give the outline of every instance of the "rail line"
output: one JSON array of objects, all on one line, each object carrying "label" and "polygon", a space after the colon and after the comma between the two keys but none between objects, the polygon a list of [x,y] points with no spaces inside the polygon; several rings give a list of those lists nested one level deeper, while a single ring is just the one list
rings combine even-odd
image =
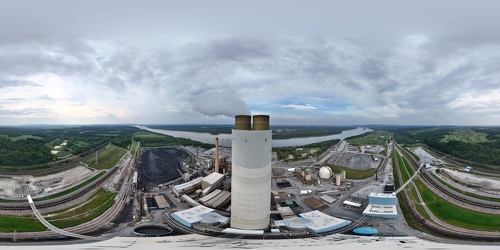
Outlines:
[{"label": "rail line", "polygon": [[[2,175],[13,175],[11,176],[28,175],[39,176],[61,171],[67,169],[77,166],[81,162],[86,161],[94,157],[96,153],[92,153],[88,155],[87,155],[69,163],[61,165],[61,166],[46,168],[47,169],[20,171],[6,171],[2,170]],[[109,144],[99,150],[98,149],[98,153],[101,153],[105,151],[109,146]]]},{"label": "rail line", "polygon": [[[88,222],[75,226],[67,228],[61,231],[48,226],[51,231],[31,232],[5,233],[0,233],[0,238],[23,239],[48,239],[70,237],[77,238],[81,238],[93,240],[101,240],[107,238],[102,236],[98,237],[83,235],[104,229],[109,229],[113,222],[123,209],[126,203],[131,201],[130,200],[126,190],[124,193],[117,196],[115,204],[101,215]],[[85,188],[80,190],[78,197],[85,195],[88,190],[100,188],[101,184],[106,181],[115,174],[119,167],[119,163],[98,180]],[[72,198],[71,200],[77,199],[76,195],[71,195],[70,197],[57,201],[58,205],[68,201],[68,198]],[[128,160],[128,164],[135,164],[135,154],[131,154],[131,159]],[[55,205],[53,201],[42,205],[46,207]],[[34,205],[32,201],[30,203],[30,209],[33,209]],[[123,185],[127,185],[128,181],[124,181]],[[35,214],[38,218],[37,212]]]},{"label": "rail line", "polygon": [[[445,195],[457,201],[465,203],[469,205],[478,207],[480,209],[475,209],[481,211],[485,209],[492,209],[494,213],[500,213],[498,210],[500,208],[500,204],[495,204],[495,202],[482,202],[479,200],[474,200],[469,197],[455,193],[447,188],[443,186],[443,184],[431,177],[427,171],[423,170],[424,171],[420,171],[425,181],[440,191]],[[409,159],[414,167],[420,164],[408,153],[404,150],[397,144],[395,143],[396,147]]]},{"label": "rail line", "polygon": [[[100,186],[103,182],[108,181],[110,177],[114,175],[119,167],[115,166],[105,174],[91,184],[87,186],[72,193],[68,196],[61,199],[55,201],[37,202],[35,204],[39,209],[56,206],[62,204],[63,204],[76,199],[86,194],[93,189]],[[30,204],[26,203],[21,204],[17,203],[8,204],[10,203],[5,203],[0,205],[0,210],[31,210]]]},{"label": "rail line", "polygon": [[[431,211],[424,207],[431,218],[430,220],[422,216],[417,209],[414,202],[410,199],[408,194],[405,190],[401,195],[405,203],[408,204],[408,209],[409,207],[411,217],[419,224],[426,229],[431,231],[440,235],[456,238],[479,241],[496,241],[500,240],[500,236],[498,232],[484,231],[480,231],[463,228],[461,228],[447,224],[447,223],[440,220],[433,215]],[[403,150],[396,144],[398,151],[402,151],[412,162],[413,168],[416,161]],[[401,182],[402,179],[399,168],[399,166],[395,168],[398,174],[398,178]],[[429,183],[436,183],[432,180],[426,185],[432,185]],[[427,171],[422,171],[423,174]],[[409,170],[405,167],[406,171]]]}]

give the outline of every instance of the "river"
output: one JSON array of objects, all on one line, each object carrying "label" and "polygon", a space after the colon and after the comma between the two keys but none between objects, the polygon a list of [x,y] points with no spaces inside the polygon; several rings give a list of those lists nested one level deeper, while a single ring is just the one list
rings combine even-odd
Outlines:
[{"label": "river", "polygon": [[[348,130],[342,131],[341,134],[330,135],[326,136],[299,138],[273,140],[272,145],[273,147],[277,147],[298,146],[330,140],[337,139],[343,140],[345,138],[362,134],[373,131],[373,130],[367,128],[357,127],[359,128]],[[231,134],[223,134],[215,135],[207,133],[203,133],[182,131],[178,131],[159,129],[154,129],[144,126],[138,126],[138,128],[152,132],[168,135],[176,137],[187,138],[193,140],[211,144],[215,144],[215,138],[219,136],[219,145],[225,147],[231,147]]]}]

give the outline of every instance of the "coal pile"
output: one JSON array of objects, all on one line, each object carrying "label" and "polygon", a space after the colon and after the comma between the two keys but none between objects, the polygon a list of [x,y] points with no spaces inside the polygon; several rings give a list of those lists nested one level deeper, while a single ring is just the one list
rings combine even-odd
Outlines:
[{"label": "coal pile", "polygon": [[179,171],[184,172],[181,167],[182,162],[187,162],[189,155],[187,152],[174,148],[155,148],[153,149],[144,149],[141,158],[141,164],[138,169],[139,185],[140,188],[157,186],[164,183],[174,180],[181,177]]}]

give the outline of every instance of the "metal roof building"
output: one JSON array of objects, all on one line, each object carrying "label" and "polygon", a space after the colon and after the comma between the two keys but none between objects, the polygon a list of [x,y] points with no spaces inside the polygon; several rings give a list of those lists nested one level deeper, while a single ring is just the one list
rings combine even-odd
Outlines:
[{"label": "metal roof building", "polygon": [[221,185],[224,177],[224,175],[219,173],[214,172],[209,175],[205,177],[201,180],[202,189],[206,189],[207,187],[211,187],[215,188]]},{"label": "metal roof building", "polygon": [[347,226],[351,224],[351,221],[346,220],[334,217],[323,213],[319,211],[311,211],[311,212],[300,214],[301,217],[311,220],[313,224],[306,225],[307,228],[311,230],[315,233],[323,233],[328,232]]},{"label": "metal roof building", "polygon": [[177,197],[179,197],[187,193],[193,192],[200,187],[201,187],[201,183],[202,177],[200,177],[190,181],[173,187],[172,190]]},{"label": "metal roof building", "polygon": [[196,224],[201,223],[208,224],[212,224],[221,223],[226,224],[229,222],[229,218],[220,215],[213,211],[215,210],[204,206],[200,205],[195,207],[185,210],[173,213],[172,216],[175,220],[184,225],[188,227],[192,227]]}]

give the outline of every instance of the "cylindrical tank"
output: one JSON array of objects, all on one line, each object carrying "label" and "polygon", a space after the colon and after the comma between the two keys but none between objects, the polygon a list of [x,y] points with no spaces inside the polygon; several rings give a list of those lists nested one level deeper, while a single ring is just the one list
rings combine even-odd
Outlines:
[{"label": "cylindrical tank", "polygon": [[341,185],[341,177],[343,177],[339,174],[336,174],[335,178],[336,180],[336,185],[339,186]]},{"label": "cylindrical tank", "polygon": [[251,130],[251,116],[249,115],[236,115],[235,118],[235,130]]},{"label": "cylindrical tank", "polygon": [[[271,187],[271,179],[272,173],[271,169],[272,139],[272,134],[271,130],[242,130],[237,128],[232,131],[232,171],[231,194],[231,227],[234,228],[250,230],[267,229],[270,221]],[[238,124],[238,115],[236,121]]]},{"label": "cylindrical tank", "polygon": [[333,174],[331,168],[326,166],[324,166],[320,168],[319,173],[319,177],[323,179],[329,179],[331,178]]},{"label": "cylindrical tank", "polygon": [[311,173],[307,174],[306,172],[305,179],[307,181],[311,181],[312,179],[311,175],[309,174]]},{"label": "cylindrical tank", "polygon": [[267,115],[254,115],[253,118],[253,130],[268,130],[270,129],[269,122],[269,116]]},{"label": "cylindrical tank", "polygon": [[342,170],[340,174],[341,174],[342,178],[341,176],[341,180],[345,180],[346,178],[346,171],[344,170]]},{"label": "cylindrical tank", "polygon": [[311,175],[312,170],[310,168],[306,168],[305,171],[305,179],[306,181],[310,181],[312,180]]}]

